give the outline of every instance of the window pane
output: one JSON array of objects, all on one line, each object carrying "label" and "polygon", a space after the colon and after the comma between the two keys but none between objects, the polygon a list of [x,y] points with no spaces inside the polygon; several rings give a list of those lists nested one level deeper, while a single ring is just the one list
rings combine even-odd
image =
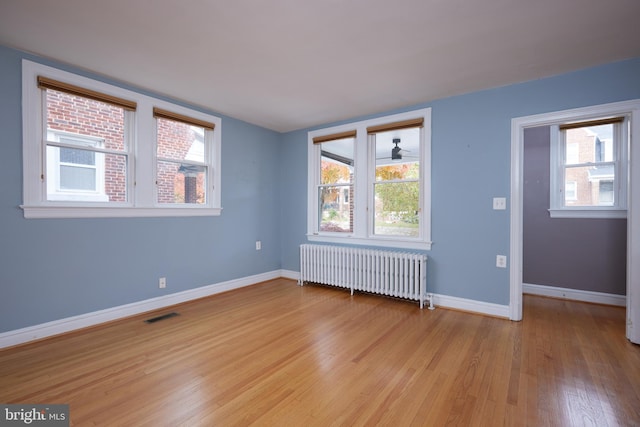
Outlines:
[{"label": "window pane", "polygon": [[75,190],[96,191],[96,172],[95,168],[91,168],[65,165],[60,165],[60,190]]},{"label": "window pane", "polygon": [[375,183],[375,204],[374,227],[374,234],[379,235],[419,237],[419,182],[391,182],[389,183]]},{"label": "window pane", "polygon": [[420,128],[411,128],[377,133],[375,135],[375,150],[376,166],[385,166],[403,163],[418,163],[420,151]]},{"label": "window pane", "polygon": [[[568,167],[565,171],[565,206],[592,206],[613,205],[613,191],[615,178],[614,165],[604,165],[601,166]],[[606,182],[610,184],[603,184]]]},{"label": "window pane", "polygon": [[614,161],[613,136],[614,125],[612,124],[598,126],[584,127],[566,130],[566,152],[565,156],[567,165],[592,162],[609,162]]},{"label": "window pane", "polygon": [[390,236],[419,237],[419,198],[420,188],[419,184],[420,170],[419,154],[420,150],[420,128],[411,128],[386,132],[376,133],[374,139],[376,158],[374,193],[374,235]]},{"label": "window pane", "polygon": [[60,163],[69,163],[87,165],[95,165],[95,153],[91,151],[86,150],[74,149],[62,147],[60,150]]},{"label": "window pane", "polygon": [[351,183],[353,178],[354,138],[347,138],[345,139],[337,140],[326,142],[321,144],[321,184]]},{"label": "window pane", "polygon": [[335,232],[353,232],[353,207],[351,202],[353,189],[353,185],[338,185],[336,186],[321,186],[319,189],[319,216],[320,222],[319,227],[320,231]]},{"label": "window pane", "polygon": [[197,166],[166,161],[158,161],[157,166],[157,188],[158,192],[157,199],[158,203],[200,204],[206,203],[206,166]]},{"label": "window pane", "polygon": [[187,160],[191,162],[205,163],[205,152],[204,141],[205,129],[201,127],[189,125],[185,123],[161,118],[157,118],[157,156],[162,159],[179,160]]},{"label": "window pane", "polygon": [[205,128],[191,125],[181,122],[157,117],[157,155],[159,159],[157,163],[157,186],[158,192],[157,199],[158,203],[197,204],[206,204],[206,176],[207,168],[205,164]]},{"label": "window pane", "polygon": [[319,206],[319,230],[326,232],[341,232],[348,233],[353,232],[353,201],[354,147],[354,137],[320,143],[321,153],[321,165],[320,172],[321,184],[318,188]]},{"label": "window pane", "polygon": [[94,137],[104,140],[104,148],[114,150],[124,150],[125,146],[124,135],[124,109],[110,104],[92,100],[83,97],[47,89],[46,93],[47,111],[47,129]]},{"label": "window pane", "polygon": [[376,181],[408,180],[417,180],[419,177],[419,162],[412,162],[410,163],[403,163],[391,165],[379,166],[376,167]]}]

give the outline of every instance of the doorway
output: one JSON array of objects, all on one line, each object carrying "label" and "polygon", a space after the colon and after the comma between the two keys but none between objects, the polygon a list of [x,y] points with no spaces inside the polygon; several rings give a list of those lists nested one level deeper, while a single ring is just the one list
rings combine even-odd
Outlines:
[{"label": "doorway", "polygon": [[[551,126],[570,121],[576,117],[588,118],[605,117],[617,115],[628,117],[631,124],[631,135],[640,135],[640,100],[623,102],[517,118],[512,120],[511,150],[511,203],[510,248],[511,265],[510,276],[510,319],[518,321],[522,319],[523,267],[523,246],[524,150],[524,141],[525,129],[543,126]],[[640,165],[640,150],[634,148],[633,140],[629,143],[628,197],[627,226],[627,265],[626,269],[627,321],[626,335],[632,342],[640,343],[640,263],[632,264],[631,259],[640,259],[640,209],[633,206],[633,201],[640,201],[640,185],[633,185],[634,181],[640,183],[640,168],[632,165]]]}]

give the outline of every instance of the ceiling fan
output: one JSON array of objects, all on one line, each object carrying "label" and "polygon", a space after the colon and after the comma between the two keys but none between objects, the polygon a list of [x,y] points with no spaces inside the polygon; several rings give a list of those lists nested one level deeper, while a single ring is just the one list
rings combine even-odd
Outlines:
[{"label": "ceiling fan", "polygon": [[385,159],[398,160],[402,160],[404,155],[404,157],[407,157],[415,158],[418,156],[409,156],[407,155],[411,152],[408,150],[406,150],[399,147],[401,140],[400,138],[393,138],[392,142],[396,146],[392,149],[390,157],[386,157],[378,158],[378,160]]},{"label": "ceiling fan", "polygon": [[402,152],[406,150],[401,149],[398,145],[401,141],[400,138],[394,138],[392,142],[396,145],[395,146],[392,150],[391,159],[394,160],[401,160],[402,158]]}]

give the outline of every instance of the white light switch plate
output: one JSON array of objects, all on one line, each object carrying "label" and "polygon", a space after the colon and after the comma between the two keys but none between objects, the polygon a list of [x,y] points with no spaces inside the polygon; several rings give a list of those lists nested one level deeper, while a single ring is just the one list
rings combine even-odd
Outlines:
[{"label": "white light switch plate", "polygon": [[506,210],[506,198],[502,197],[496,197],[494,198],[493,199],[493,209],[496,210]]}]

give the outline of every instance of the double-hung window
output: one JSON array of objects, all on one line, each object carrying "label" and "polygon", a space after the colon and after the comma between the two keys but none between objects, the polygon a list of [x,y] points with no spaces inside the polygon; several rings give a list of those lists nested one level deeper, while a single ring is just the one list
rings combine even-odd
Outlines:
[{"label": "double-hung window", "polygon": [[371,235],[379,237],[415,238],[420,236],[421,209],[420,204],[421,196],[420,187],[421,158],[420,154],[421,146],[420,142],[424,119],[421,117],[416,119],[373,126],[367,129],[372,157],[371,164],[375,164],[370,194],[373,198],[371,205],[373,210]]},{"label": "double-hung window", "polygon": [[220,214],[220,187],[221,118],[152,97],[50,67],[23,60],[23,141],[24,201],[22,207],[26,218],[38,218],[168,216],[200,216]]},{"label": "double-hung window", "polygon": [[626,195],[628,135],[629,122],[627,116],[615,116],[565,122],[551,127],[551,188],[550,213],[552,217],[626,217]]},{"label": "double-hung window", "polygon": [[320,151],[320,179],[316,187],[318,202],[317,229],[322,232],[347,233],[353,233],[353,199],[354,159],[354,146],[356,131],[348,131],[335,134],[325,135],[313,138],[313,142],[315,149]]},{"label": "double-hung window", "polygon": [[174,113],[158,108],[154,108],[153,113],[156,120],[156,172],[157,204],[206,204],[208,196],[207,192],[209,175],[208,151],[212,145],[215,124]]},{"label": "double-hung window", "polygon": [[131,153],[128,139],[131,115],[136,109],[137,103],[41,76],[37,76],[37,83],[43,97],[42,144],[41,150],[45,164],[41,178],[46,184],[46,201],[71,202],[127,202],[127,181]]},{"label": "double-hung window", "polygon": [[308,235],[309,241],[317,241],[421,249],[430,249],[430,109],[423,109],[309,132]]}]

